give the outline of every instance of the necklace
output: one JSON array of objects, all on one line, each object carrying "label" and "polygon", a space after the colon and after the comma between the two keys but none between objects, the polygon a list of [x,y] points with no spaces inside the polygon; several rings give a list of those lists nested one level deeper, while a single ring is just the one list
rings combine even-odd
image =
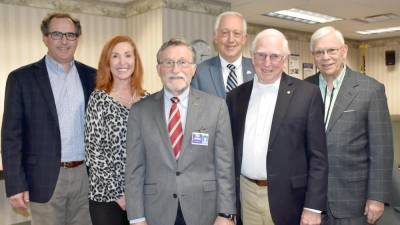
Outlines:
[{"label": "necklace", "polygon": [[134,95],[130,96],[131,97],[126,97],[121,95],[116,91],[115,90],[111,90],[110,94],[112,98],[113,97],[118,102],[127,107],[129,107],[134,103],[134,99],[135,101]]}]

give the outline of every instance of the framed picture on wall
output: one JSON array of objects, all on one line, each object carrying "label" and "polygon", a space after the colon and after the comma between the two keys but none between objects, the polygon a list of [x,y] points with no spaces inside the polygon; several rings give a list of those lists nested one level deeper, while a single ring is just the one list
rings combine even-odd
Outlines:
[{"label": "framed picture on wall", "polygon": [[294,77],[301,79],[303,79],[300,69],[300,55],[296,54],[290,54],[288,58],[288,74]]},{"label": "framed picture on wall", "polygon": [[314,67],[314,64],[312,63],[303,63],[303,79],[305,79],[310,76],[316,73],[316,71]]}]

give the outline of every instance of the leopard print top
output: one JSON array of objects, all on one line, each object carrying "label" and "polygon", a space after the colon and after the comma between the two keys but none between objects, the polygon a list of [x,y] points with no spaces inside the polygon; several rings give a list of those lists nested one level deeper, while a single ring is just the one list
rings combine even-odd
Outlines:
[{"label": "leopard print top", "polygon": [[127,122],[130,109],[118,102],[103,90],[96,90],[91,94],[88,105],[85,122],[85,142],[86,164],[89,170],[89,199],[99,202],[112,202],[124,195],[124,189],[125,183],[124,178],[125,174],[126,146]]}]

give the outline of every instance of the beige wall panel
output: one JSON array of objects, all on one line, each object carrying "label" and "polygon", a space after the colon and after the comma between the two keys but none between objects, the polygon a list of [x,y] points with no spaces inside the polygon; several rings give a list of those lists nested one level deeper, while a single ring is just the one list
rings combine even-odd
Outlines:
[{"label": "beige wall panel", "polygon": [[193,40],[200,39],[204,40],[212,46],[213,29],[216,16],[209,15],[200,13],[191,12],[173,9],[165,8],[163,10],[163,29],[164,27],[163,36],[163,42],[173,37],[181,37],[185,38],[188,42],[192,42]]},{"label": "beige wall panel", "polygon": [[[50,11],[46,9],[42,9],[22,6],[0,4],[0,26],[4,31],[0,36],[0,48],[2,52],[0,60],[0,90],[4,90],[8,74],[13,70],[27,64],[38,61],[46,54],[47,50],[42,41],[42,35],[40,31],[40,24],[42,20]],[[99,56],[104,43],[112,36],[118,34],[126,34],[126,20],[124,19],[84,14],[71,14],[81,20],[83,34],[80,39],[80,43],[76,53],[76,59],[94,67],[97,67]],[[0,91],[0,111],[2,116],[3,111],[4,91]]]},{"label": "beige wall panel", "polygon": [[[399,59],[400,45],[390,45],[388,44],[384,46],[371,47],[367,49],[366,58],[366,70],[368,75],[372,77],[385,84],[386,95],[387,95],[390,113],[393,115],[400,115],[400,61]],[[397,54],[396,55],[396,64],[393,66],[385,66],[385,50],[395,50]]]},{"label": "beige wall panel", "polygon": [[161,89],[162,85],[158,76],[156,68],[157,63],[156,58],[156,54],[158,50],[162,43],[162,35],[163,31],[162,22],[162,9],[157,9],[141,14],[132,16],[127,19],[128,32],[135,42],[139,50],[143,65],[144,69],[144,88],[151,93],[153,93]]}]

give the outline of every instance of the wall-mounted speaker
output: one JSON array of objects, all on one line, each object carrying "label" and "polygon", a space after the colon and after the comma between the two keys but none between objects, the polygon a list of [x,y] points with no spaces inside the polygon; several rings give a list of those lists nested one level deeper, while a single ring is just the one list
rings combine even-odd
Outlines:
[{"label": "wall-mounted speaker", "polygon": [[385,59],[386,65],[395,65],[395,60],[396,62],[395,56],[396,54],[394,50],[388,50],[390,51],[385,51]]}]

